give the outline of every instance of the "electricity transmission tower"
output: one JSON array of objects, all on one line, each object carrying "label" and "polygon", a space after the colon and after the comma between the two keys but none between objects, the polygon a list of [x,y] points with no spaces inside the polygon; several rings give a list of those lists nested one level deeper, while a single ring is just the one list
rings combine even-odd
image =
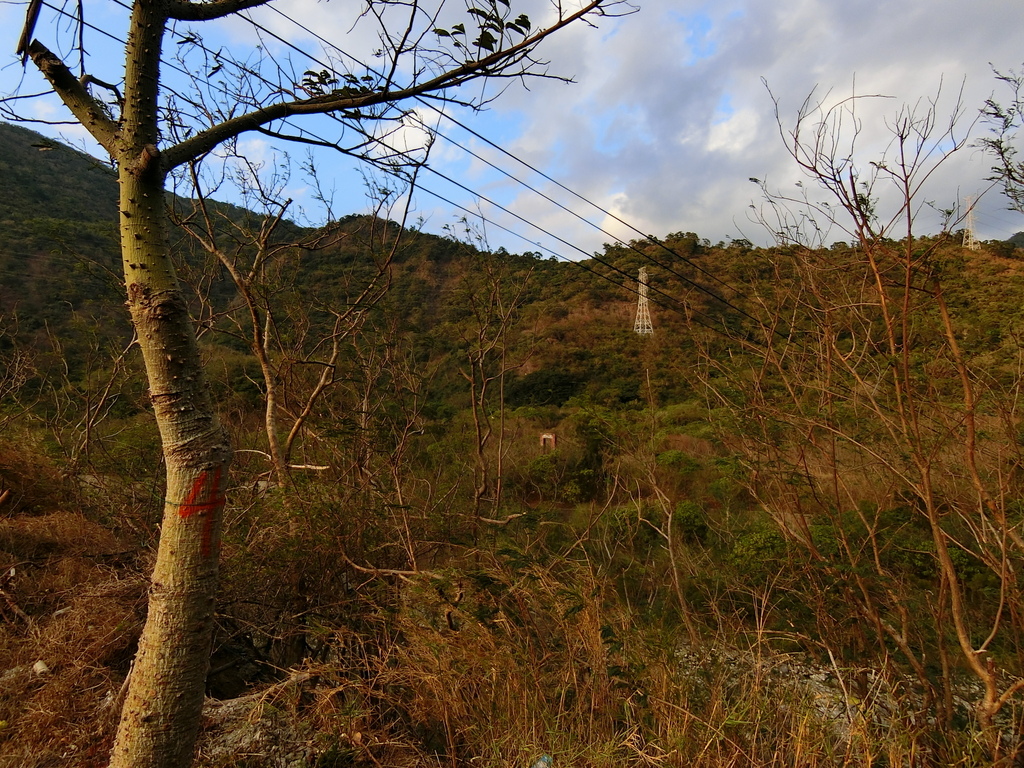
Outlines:
[{"label": "electricity transmission tower", "polygon": [[653,328],[649,309],[648,296],[647,273],[646,266],[639,269],[638,282],[638,302],[636,318],[634,326],[634,331],[639,334],[653,334]]},{"label": "electricity transmission tower", "polygon": [[979,250],[980,246],[974,235],[974,203],[973,198],[969,197],[966,200],[967,213],[966,218],[966,224],[963,237],[963,247],[973,251]]}]

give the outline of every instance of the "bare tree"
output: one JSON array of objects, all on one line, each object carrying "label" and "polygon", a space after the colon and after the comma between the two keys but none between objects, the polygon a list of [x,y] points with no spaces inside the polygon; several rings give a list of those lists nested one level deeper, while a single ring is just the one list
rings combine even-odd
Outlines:
[{"label": "bare tree", "polygon": [[34,354],[17,340],[18,316],[0,314],[0,371],[0,428],[6,428],[20,416],[30,411],[32,404],[19,401],[24,386],[36,372]]},{"label": "bare tree", "polygon": [[981,139],[980,143],[995,159],[992,179],[1002,184],[1013,210],[1024,213],[1024,162],[1019,157],[1017,132],[1024,127],[1024,72],[1011,71],[1007,73],[995,72],[997,80],[1007,86],[1010,92],[1008,101],[987,100],[982,114],[993,135]]},{"label": "bare tree", "polygon": [[[419,96],[469,103],[453,89],[481,79],[548,75],[536,52],[539,43],[573,23],[614,13],[614,1],[592,0],[571,11],[557,4],[551,24],[535,29],[528,17],[495,0],[468,8],[465,21],[442,27],[444,6],[427,7],[417,2],[371,2],[359,21],[376,27],[378,66],[345,65],[340,49],[332,45],[322,57],[278,58],[267,45],[241,56],[205,47],[200,27],[232,15],[251,22],[264,39],[273,33],[247,15],[262,6],[275,10],[271,0],[133,0],[126,23],[124,68],[114,83],[98,79],[80,35],[87,25],[82,5],[70,28],[72,40],[58,40],[53,49],[75,51],[78,74],[34,34],[43,5],[32,1],[17,52],[31,61],[74,117],[109,155],[118,172],[119,226],[128,305],[142,351],[166,465],[166,491],[161,537],[150,593],[149,612],[130,679],[112,757],[114,768],[157,768],[189,764],[199,723],[211,634],[224,489],[232,449],[217,417],[198,350],[195,330],[169,253],[165,189],[169,173],[204,157],[248,131],[359,154],[372,144],[374,125],[392,126],[403,117],[402,103]],[[339,119],[340,137],[326,140],[293,121],[329,114]],[[7,116],[22,116],[23,95],[2,101]],[[70,29],[54,20],[49,26],[54,38]],[[186,71],[185,78],[171,77],[172,66]],[[178,60],[166,61],[172,43]]]},{"label": "bare tree", "polygon": [[[981,684],[974,710],[994,760],[1005,758],[1007,743],[995,717],[1024,685],[1004,676],[995,659],[1006,662],[1020,638],[1013,619],[1024,607],[1024,595],[1016,578],[1024,553],[1019,526],[1010,516],[1020,455],[1015,429],[1019,372],[996,370],[989,350],[967,348],[955,308],[968,292],[958,260],[966,258],[949,231],[957,221],[954,202],[938,236],[919,236],[916,223],[936,169],[969,143],[960,98],[944,118],[937,97],[915,108],[903,107],[887,120],[892,139],[886,154],[865,163],[860,154],[859,98],[845,99],[830,108],[811,98],[801,107],[792,128],[779,127],[787,147],[809,182],[796,196],[769,193],[760,215],[781,242],[773,257],[778,279],[760,294],[761,333],[747,348],[753,368],[727,378],[734,390],[708,383],[741,418],[743,448],[752,474],[751,489],[782,530],[840,589],[886,657],[894,647],[925,690],[925,717],[949,729],[953,714],[956,670],[966,670]],[[932,580],[931,600],[911,610],[899,553],[912,546],[919,557],[918,577]],[[824,247],[828,232],[845,234],[853,242]],[[979,599],[979,584],[991,585],[994,600]],[[1015,360],[1020,354],[1012,340],[1005,353]],[[712,368],[727,369],[725,362],[708,358]]]},{"label": "bare tree", "polygon": [[[360,226],[335,223],[286,235],[280,232],[291,201],[282,198],[282,188],[288,178],[287,169],[275,167],[269,170],[243,156],[235,160],[244,170],[247,206],[255,214],[237,220],[211,203],[204,191],[198,162],[190,165],[189,173],[193,197],[187,209],[172,213],[173,222],[228,273],[239,299],[222,311],[209,306],[202,325],[217,329],[217,321],[227,319],[231,330],[221,329],[244,340],[260,367],[264,402],[264,428],[273,475],[278,482],[284,482],[292,469],[302,468],[291,463],[291,455],[319,400],[339,381],[338,358],[343,344],[361,329],[368,312],[384,295],[390,283],[390,268],[405,231],[420,161],[404,177],[404,194],[384,182],[374,182],[371,197],[375,209]],[[315,252],[334,250],[347,241],[358,241],[368,255],[365,273],[331,290],[347,292],[343,300],[325,303],[309,292],[289,311],[276,296],[289,287],[281,282],[283,276],[301,269],[301,258]],[[308,316],[313,310],[332,319],[321,332],[316,332]],[[316,372],[311,383],[308,376],[291,375],[303,367]],[[387,225],[398,204],[398,227]]]},{"label": "bare tree", "polygon": [[[499,518],[504,479],[503,463],[507,449],[505,416],[504,389],[507,376],[525,364],[525,356],[513,349],[513,339],[521,308],[533,271],[531,267],[520,274],[510,274],[509,266],[487,248],[486,233],[463,218],[459,227],[445,227],[454,238],[465,237],[464,243],[476,267],[462,277],[451,311],[459,320],[452,324],[453,335],[458,336],[460,351],[459,372],[468,385],[473,426],[473,488],[472,514],[474,527],[481,521],[505,525],[510,518]],[[482,516],[485,504],[490,508],[490,517]]]}]

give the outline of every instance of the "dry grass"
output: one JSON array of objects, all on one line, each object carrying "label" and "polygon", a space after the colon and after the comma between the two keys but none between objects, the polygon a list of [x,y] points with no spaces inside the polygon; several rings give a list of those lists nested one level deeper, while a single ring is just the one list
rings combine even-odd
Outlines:
[{"label": "dry grass", "polygon": [[70,498],[74,497],[72,484],[58,472],[52,463],[31,449],[0,444],[0,517],[37,513],[57,509]]},{"label": "dry grass", "polygon": [[[484,768],[529,765],[541,754],[552,754],[556,768],[655,768],[665,766],[829,768],[843,766],[943,764],[925,729],[895,715],[880,719],[863,714],[850,679],[826,688],[805,684],[806,671],[793,672],[793,658],[777,653],[763,636],[745,651],[725,651],[740,635],[722,636],[702,647],[681,649],[673,629],[648,626],[622,603],[614,588],[585,562],[543,561],[511,550],[501,554],[474,552],[436,572],[396,583],[387,600],[366,608],[358,623],[332,629],[321,657],[276,683],[237,699],[209,705],[198,766],[268,768],[284,765]],[[16,597],[31,621],[2,625],[0,653],[8,662],[0,686],[0,767],[102,766],[109,750],[117,692],[137,636],[144,595],[143,579],[117,577],[118,570],[100,561],[116,538],[77,514],[57,513],[2,522],[0,533],[3,553],[21,541],[20,558],[32,558],[35,578],[19,583]],[[969,737],[959,752],[961,765],[972,765]],[[37,675],[31,666],[42,659],[51,671]],[[889,712],[908,703],[887,697]]]},{"label": "dry grass", "polygon": [[115,699],[128,666],[138,634],[145,591],[144,580],[124,571],[125,547],[112,533],[76,512],[53,512],[0,520],[0,572],[7,575],[4,593],[0,598],[0,660],[0,766],[26,768],[56,765],[106,765]]},{"label": "dry grass", "polygon": [[[790,767],[984,765],[968,731],[960,744],[936,744],[925,720],[916,717],[912,696],[863,692],[837,672],[831,688],[806,683],[806,674],[765,635],[737,625],[736,618],[705,616],[705,626],[731,627],[695,646],[680,648],[678,626],[630,603],[612,567],[552,554],[536,537],[516,549],[475,550],[437,559],[435,571],[414,577],[366,577],[333,616],[316,615],[319,649],[298,670],[281,670],[284,679],[208,708],[197,764],[206,768],[340,767],[527,768],[542,754],[552,754],[555,768]],[[0,568],[17,572],[5,587],[0,641],[0,768],[106,765],[120,691],[144,613],[145,581],[126,543],[82,512],[36,510],[32,514],[0,518]],[[289,585],[288,557],[310,557],[266,535],[259,540],[266,562],[257,570],[269,595]],[[873,716],[858,702],[885,700],[885,717]],[[295,634],[314,630],[309,616],[291,619]],[[256,624],[254,613],[250,631],[278,632],[282,628]],[[244,551],[226,548],[227,558],[243,558]],[[583,546],[568,550],[583,558]],[[32,669],[41,660],[49,671]]]},{"label": "dry grass", "polygon": [[[339,630],[325,659],[247,699],[231,721],[222,704],[212,710],[201,766],[277,766],[288,754],[311,765],[436,766],[487,768],[530,765],[542,754],[553,755],[555,767],[590,768],[679,766],[813,768],[882,765],[944,765],[928,732],[895,714],[907,701],[855,689],[853,673],[836,669],[828,684],[809,680],[813,668],[772,650],[765,641],[745,651],[724,650],[728,637],[699,648],[680,649],[673,633],[641,626],[585,564],[547,566],[521,559],[476,555],[471,561],[413,579],[402,588],[400,604],[379,615],[372,635]],[[885,703],[873,710],[867,700]]]}]

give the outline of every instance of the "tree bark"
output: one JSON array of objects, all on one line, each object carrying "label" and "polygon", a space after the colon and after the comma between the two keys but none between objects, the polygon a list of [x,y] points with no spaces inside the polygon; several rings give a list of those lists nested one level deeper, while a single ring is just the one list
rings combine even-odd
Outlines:
[{"label": "tree bark", "polygon": [[120,201],[120,235],[128,303],[145,363],[156,421],[161,437],[166,468],[166,489],[160,540],[150,591],[149,611],[132,671],[110,764],[114,768],[180,768],[191,763],[202,708],[213,625],[213,612],[224,489],[232,448],[217,421],[186,302],[171,261],[166,228],[165,175],[156,146],[158,138],[157,91],[160,49],[166,19],[162,2],[137,2],[134,6],[126,53],[126,96],[116,147]]},{"label": "tree bark", "polygon": [[122,162],[120,171],[121,235],[129,306],[146,366],[152,400],[166,464],[167,485],[157,560],[150,589],[149,612],[133,668],[111,762],[112,768],[159,768],[190,764],[203,701],[212,632],[217,560],[226,475],[231,452],[227,437],[217,422],[187,307],[170,260],[165,230],[163,179],[159,171],[149,170],[136,174]]},{"label": "tree bark", "polygon": [[212,631],[217,560],[226,476],[232,451],[216,417],[187,306],[171,260],[166,230],[165,167],[158,150],[158,91],[160,46],[166,21],[165,5],[157,0],[141,0],[134,5],[126,51],[125,100],[121,119],[115,124],[56,56],[35,40],[29,47],[29,55],[68,107],[110,153],[118,166],[120,237],[128,304],[144,359],[157,426],[161,436],[166,473],[166,491],[159,548],[151,585],[148,614],[130,679],[110,764],[113,768],[179,768],[191,762],[202,707]]}]

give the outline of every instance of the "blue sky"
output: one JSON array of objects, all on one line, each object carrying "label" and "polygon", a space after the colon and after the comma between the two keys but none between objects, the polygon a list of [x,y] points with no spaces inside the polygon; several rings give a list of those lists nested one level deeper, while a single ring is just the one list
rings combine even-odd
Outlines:
[{"label": "blue sky", "polygon": [[[512,83],[484,113],[458,111],[457,118],[506,150],[646,234],[692,231],[715,242],[739,236],[766,243],[770,235],[750,217],[758,191],[749,178],[766,179],[769,187],[790,194],[802,178],[784,149],[768,88],[778,101],[786,127],[812,89],[830,104],[856,93],[888,96],[859,102],[858,156],[865,164],[886,151],[887,125],[901,106],[936,97],[939,112],[954,110],[962,83],[961,135],[980,138],[986,128],[972,122],[987,97],[1002,96],[991,70],[1021,69],[1024,58],[1015,30],[1024,29],[1024,4],[983,0],[974,3],[916,0],[884,4],[878,0],[798,0],[786,4],[736,0],[649,0],[635,14],[567,30],[541,49],[552,73],[575,79],[574,85],[547,79]],[[431,162],[438,171],[514,211],[518,220],[430,173],[421,178],[425,189],[413,197],[414,214],[435,232],[464,214],[428,193],[434,191],[519,233],[518,238],[488,225],[490,243],[518,251],[547,247],[571,259],[596,250],[613,235],[631,238],[637,233],[444,120],[440,129],[457,142],[435,141]],[[933,177],[922,195],[942,208],[979,195],[975,218],[979,238],[1004,238],[1024,228],[1024,216],[1010,212],[998,191],[987,191],[988,159],[967,147]],[[276,6],[355,55],[370,56],[376,39],[357,18],[360,6],[339,1],[281,0]],[[320,152],[316,159],[323,185],[333,190],[336,214],[366,210],[362,175],[349,158]],[[25,74],[13,53],[26,5],[0,4],[0,24],[10,32],[0,74],[0,93],[42,91],[42,80],[30,68]],[[90,72],[103,79],[117,80],[119,44],[94,33],[88,41]],[[203,31],[206,47],[243,51],[254,43],[252,27],[237,21]],[[111,0],[85,0],[87,21],[123,38],[124,12]],[[323,215],[308,181],[296,167],[282,188],[313,223]],[[35,35],[63,54],[69,49],[69,25],[45,10]],[[318,42],[267,10],[263,23],[310,51]],[[593,223],[594,227],[463,152],[462,144]],[[276,151],[263,137],[252,136],[240,144],[249,157],[270,160]],[[64,109],[50,99],[22,106],[26,115],[59,119]],[[81,128],[29,126],[83,142]],[[523,6],[537,23],[548,12],[541,0],[527,0]],[[939,225],[927,208],[921,212],[920,231],[933,231]],[[305,150],[290,148],[292,160],[302,160]],[[424,108],[419,115],[430,124],[437,119]],[[406,140],[416,142],[419,132],[410,126]],[[552,237],[523,223],[523,219],[557,236]],[[287,50],[267,48],[282,61]],[[457,17],[458,5],[443,20]]]}]

